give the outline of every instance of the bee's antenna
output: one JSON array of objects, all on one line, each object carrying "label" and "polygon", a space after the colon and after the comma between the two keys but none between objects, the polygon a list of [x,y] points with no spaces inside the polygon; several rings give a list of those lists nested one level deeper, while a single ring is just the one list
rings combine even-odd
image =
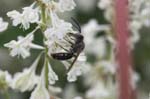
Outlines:
[{"label": "bee's antenna", "polygon": [[73,26],[81,33],[81,28],[79,23],[75,18],[71,17],[72,21],[74,22]]}]

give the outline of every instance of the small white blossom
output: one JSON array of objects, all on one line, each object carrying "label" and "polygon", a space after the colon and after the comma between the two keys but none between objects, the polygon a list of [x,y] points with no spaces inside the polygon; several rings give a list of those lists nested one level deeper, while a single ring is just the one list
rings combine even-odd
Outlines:
[{"label": "small white blossom", "polygon": [[26,69],[23,70],[23,72],[17,73],[15,74],[12,84],[12,88],[15,89],[22,91],[20,92],[31,91],[37,83],[39,79],[39,78],[35,73],[36,68],[40,58],[40,55],[33,63],[30,68]]},{"label": "small white blossom", "polygon": [[150,27],[150,10],[149,12],[150,7],[148,7],[144,9],[141,11],[141,14],[143,23],[146,27]]},{"label": "small white blossom", "polygon": [[[85,47],[85,52],[89,53],[101,58],[105,56],[106,54],[106,42],[105,38],[97,38],[99,39],[94,38],[96,39],[92,41],[95,43],[90,42],[92,43],[88,45]],[[86,42],[85,43],[86,45]]]},{"label": "small white blossom", "polygon": [[75,8],[76,5],[74,1],[72,0],[59,0],[58,4],[58,8],[60,12],[69,11]]},{"label": "small white blossom", "polygon": [[82,53],[78,58],[74,65],[71,69],[67,74],[67,79],[69,82],[73,82],[76,81],[78,76],[80,76],[86,72],[89,71],[89,67],[85,64],[84,64],[86,60],[86,58]]},{"label": "small white blossom", "polygon": [[116,66],[117,68],[116,64],[110,61],[101,61],[99,65],[101,65],[99,66],[103,68],[105,73],[109,73],[114,74],[116,73]]},{"label": "small white blossom", "polygon": [[60,48],[56,45],[56,43],[62,45],[62,40],[63,42],[65,35],[66,37],[66,34],[74,30],[72,30],[72,25],[70,23],[66,22],[63,20],[59,19],[55,12],[51,12],[51,19],[52,25],[46,29],[46,32],[45,30],[44,34],[47,39],[45,42],[45,43],[48,47],[49,48],[48,50],[49,54],[55,51],[55,53],[58,49],[60,52]]},{"label": "small white blossom", "polygon": [[133,71],[130,69],[130,74],[131,78],[130,81],[131,79],[130,83],[132,88],[135,89],[136,89],[137,85],[138,81],[139,83],[140,78],[139,74],[137,72]]},{"label": "small white blossom", "polygon": [[98,7],[101,9],[105,9],[111,6],[111,2],[112,4],[111,0],[100,0],[98,4]]},{"label": "small white blossom", "polygon": [[110,96],[110,92],[108,88],[102,83],[101,82],[97,82],[97,83],[93,85],[93,87],[89,90],[88,91],[86,94],[86,97],[91,99],[95,99],[106,98]]},{"label": "small white blossom", "polygon": [[4,44],[4,46],[9,48],[11,51],[10,50],[10,55],[14,57],[14,56],[19,55],[17,56],[22,56],[24,58],[28,57],[29,55],[30,57],[30,49],[32,48],[39,49],[43,49],[43,47],[32,43],[33,39],[33,33],[28,34],[26,37],[18,37],[18,41],[13,40],[8,43]]},{"label": "small white blossom", "polygon": [[49,86],[48,88],[50,93],[55,94],[61,93],[62,91],[63,90],[59,87]]},{"label": "small white blossom", "polygon": [[46,38],[47,36],[48,39],[55,40],[55,39],[59,40],[63,39],[63,38],[66,34],[67,33],[72,30],[72,25],[71,24],[66,22],[63,20],[59,19],[57,15],[55,14],[57,13],[51,12],[50,16],[51,14],[52,26],[53,27],[48,28],[44,33]]},{"label": "small white blossom", "polygon": [[39,18],[38,11],[37,9],[33,9],[31,5],[30,7],[24,7],[23,9],[23,13],[21,13],[15,10],[8,12],[7,15],[9,17],[13,20],[13,26],[18,26],[16,25],[22,24],[22,25],[25,30],[29,28],[30,27],[30,23],[35,23],[39,22]]},{"label": "small white blossom", "polygon": [[105,55],[106,47],[105,38],[99,38],[97,39],[95,38],[97,33],[103,31],[108,31],[110,29],[109,25],[99,25],[97,21],[93,19],[91,20],[86,24],[82,26],[82,30],[84,37],[85,35],[84,41],[86,46],[84,47],[86,47],[85,50],[86,53],[91,53],[95,55],[100,55],[98,56],[103,57]]},{"label": "small white blossom", "polygon": [[9,71],[4,71],[0,70],[0,89],[3,89],[4,90],[11,86],[12,81],[12,77],[11,76],[8,72]]},{"label": "small white blossom", "polygon": [[[13,11],[7,12],[7,16],[11,18],[13,21],[13,26],[16,26],[21,23],[21,15],[18,11],[14,10]],[[23,21],[23,23],[24,23],[24,22]]]},{"label": "small white blossom", "polygon": [[79,96],[75,96],[77,97],[74,97],[74,99],[83,99],[83,98]]},{"label": "small white blossom", "polygon": [[8,23],[3,21],[3,20],[0,16],[0,32],[2,32],[6,30],[8,26]]},{"label": "small white blossom", "polygon": [[[50,40],[46,40],[48,41],[45,41],[45,45],[47,45],[48,49],[48,51],[49,57],[51,53],[56,52],[57,52],[58,49],[56,45],[55,46],[55,41]],[[60,51],[60,50],[59,49],[59,51]]]},{"label": "small white blossom", "polygon": [[[105,31],[110,29],[109,25],[102,25],[98,24],[97,20],[93,19],[91,19],[88,23],[82,26],[82,31],[86,37],[87,36],[90,37],[94,39],[95,36],[97,32]],[[88,40],[87,39],[87,41],[88,41]]]},{"label": "small white blossom", "polygon": [[52,69],[50,63],[48,63],[48,79],[50,84],[55,84],[55,83],[58,79],[58,77],[54,71]]},{"label": "small white blossom", "polygon": [[30,99],[50,99],[50,96],[48,91],[45,86],[45,82],[43,78],[42,80],[42,76],[37,86],[31,94],[31,95]]},{"label": "small white blossom", "polygon": [[24,18],[25,16],[30,23],[35,23],[39,22],[39,17],[38,10],[36,9],[34,9],[30,7],[24,7],[23,9],[23,13],[22,13],[24,16]]}]

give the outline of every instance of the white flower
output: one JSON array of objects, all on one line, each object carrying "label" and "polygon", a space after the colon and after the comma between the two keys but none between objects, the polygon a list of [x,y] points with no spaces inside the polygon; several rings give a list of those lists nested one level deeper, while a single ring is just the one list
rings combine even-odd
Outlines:
[{"label": "white flower", "polygon": [[130,25],[130,29],[133,31],[134,30],[140,30],[142,26],[142,22],[141,24],[140,20],[135,20],[131,21],[129,25]]},{"label": "white flower", "polygon": [[139,83],[140,78],[139,74],[137,72],[133,71],[130,69],[131,81],[130,83],[132,88],[135,89],[136,89],[137,85],[138,81]]},{"label": "white flower", "polygon": [[7,16],[11,18],[13,21],[13,26],[18,26],[16,25],[22,24],[22,25],[25,30],[29,28],[30,27],[30,23],[37,23],[39,20],[38,10],[37,9],[33,9],[31,5],[30,7],[27,7],[23,8],[23,13],[19,13],[18,11],[14,10],[7,13]]},{"label": "white flower", "polygon": [[59,87],[49,86],[48,88],[51,93],[53,94],[57,94],[62,92],[62,89]]},{"label": "white flower", "polygon": [[98,82],[94,84],[91,89],[87,91],[86,96],[88,98],[95,99],[106,98],[110,96],[109,88],[108,90],[103,83],[99,82]]},{"label": "white flower", "polygon": [[74,1],[72,0],[59,0],[58,4],[58,8],[60,12],[69,11],[75,8],[76,5]]},{"label": "white flower", "polygon": [[[22,22],[21,15],[18,11],[14,10],[13,11],[7,12],[7,16],[11,18],[13,21],[13,26],[16,26]],[[23,21],[23,23],[24,23],[24,22]]]},{"label": "white flower", "polygon": [[77,97],[74,97],[74,99],[83,99],[83,98],[79,96],[75,96]]},{"label": "white flower", "polygon": [[38,10],[36,9],[34,9],[30,7],[24,7],[23,9],[23,13],[21,14],[25,15],[23,16],[27,18],[26,19],[31,23],[35,23],[39,22],[39,17]]},{"label": "white flower", "polygon": [[56,43],[62,45],[62,40],[63,42],[65,35],[66,37],[66,34],[74,30],[72,30],[72,25],[70,23],[66,22],[63,20],[59,19],[55,12],[51,12],[50,17],[51,15],[51,18],[52,26],[48,28],[47,29],[44,33],[44,34],[47,39],[45,42],[45,43],[48,47],[50,49],[48,49],[49,51],[48,52],[50,53],[55,51],[55,53],[58,49],[60,52],[60,49],[57,45],[56,47]]},{"label": "white flower", "polygon": [[50,63],[48,63],[48,79],[50,84],[55,84],[55,83],[58,79],[58,77],[54,71],[52,69]]},{"label": "white flower", "polygon": [[67,74],[67,79],[69,82],[73,82],[77,80],[77,77],[88,71],[89,71],[89,67],[85,64],[86,58],[82,53],[78,58],[77,60],[71,69]]},{"label": "white flower", "polygon": [[[97,39],[95,38],[95,40],[93,40],[93,42],[91,42],[91,44],[88,45],[88,44],[85,46],[85,52],[88,53],[95,55],[97,57],[101,58],[104,57],[106,55],[106,41],[105,38],[99,38]],[[86,42],[85,42],[86,45]],[[94,43],[93,43],[94,42]]]},{"label": "white flower", "polygon": [[106,9],[106,8],[110,7],[110,6],[112,2],[112,0],[100,0],[98,4],[98,7],[101,9]]},{"label": "white flower", "polygon": [[109,73],[114,74],[116,73],[116,64],[110,61],[101,61],[99,65],[101,65],[99,66],[103,68],[105,73]]},{"label": "white flower", "polygon": [[11,75],[7,72],[9,71],[4,71],[0,70],[0,89],[4,89],[4,90],[8,88],[9,87],[11,87],[12,79]]},{"label": "white flower", "polygon": [[0,16],[0,32],[2,32],[6,30],[8,26],[8,23],[3,21],[3,20]]},{"label": "white flower", "polygon": [[93,37],[94,36],[96,35],[94,34],[101,31],[105,31],[110,29],[109,25],[102,25],[98,24],[98,21],[94,19],[91,19],[88,23],[82,26],[82,33],[83,31],[84,35],[88,35]]},{"label": "white flower", "polygon": [[82,30],[84,37],[85,35],[84,41],[86,46],[84,47],[86,47],[85,50],[86,53],[90,53],[96,55],[96,56],[99,55],[97,56],[102,57],[104,56],[106,51],[106,47],[105,38],[101,37],[103,38],[100,38],[96,39],[96,34],[99,32],[103,31],[107,31],[111,28],[110,27],[109,25],[99,25],[97,21],[94,19],[91,20],[86,24],[82,26]]},{"label": "white flower", "polygon": [[143,23],[145,26],[150,27],[150,10],[149,12],[150,7],[148,7],[146,8],[141,11],[141,14]]},{"label": "white flower", "polygon": [[82,26],[82,30],[83,34],[86,38],[84,39],[86,44],[86,45],[90,45],[93,44],[93,40],[95,40],[95,37],[96,33],[103,31],[106,31],[110,29],[109,25],[99,25],[97,21],[95,19],[91,19],[88,23]]},{"label": "white flower", "polygon": [[50,99],[50,96],[48,91],[45,86],[45,82],[43,78],[42,80],[42,76],[37,86],[32,93],[30,99]]},{"label": "white flower", "polygon": [[59,40],[63,39],[63,38],[66,34],[67,33],[71,31],[72,29],[72,25],[71,24],[66,22],[63,20],[59,19],[57,15],[55,14],[57,13],[51,12],[50,16],[51,16],[52,23],[52,27],[48,28],[44,33],[46,38],[47,37],[49,39],[53,40],[57,39],[55,40]]},{"label": "white flower", "polygon": [[10,50],[10,55],[14,57],[14,56],[19,55],[17,56],[22,56],[24,58],[28,57],[29,55],[30,57],[30,49],[33,48],[38,49],[42,49],[44,48],[40,46],[32,43],[33,37],[33,33],[28,34],[26,37],[18,37],[18,41],[13,40],[8,43],[7,42],[4,46],[9,48],[11,51]]},{"label": "white flower", "polygon": [[57,52],[57,50],[60,51],[55,44],[55,41],[49,40],[48,40],[44,42],[45,44],[46,46],[47,44],[48,49],[48,53],[50,57],[51,53]]},{"label": "white flower", "polygon": [[22,91],[20,92],[31,91],[37,83],[39,79],[39,78],[35,73],[36,68],[40,58],[40,56],[38,56],[38,57],[33,63],[30,68],[26,69],[23,70],[23,72],[17,73],[15,74],[12,84],[12,88],[15,89]]}]

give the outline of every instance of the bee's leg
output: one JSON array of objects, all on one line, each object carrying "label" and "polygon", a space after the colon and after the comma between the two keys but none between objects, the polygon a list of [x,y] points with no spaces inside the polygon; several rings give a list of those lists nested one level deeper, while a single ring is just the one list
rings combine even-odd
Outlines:
[{"label": "bee's leg", "polygon": [[[73,40],[76,40],[74,39],[73,39],[74,38],[77,37],[74,35],[76,34],[70,33],[68,33],[69,38],[70,38]],[[73,37],[73,38],[72,38],[71,38],[72,37]]]},{"label": "bee's leg", "polygon": [[56,43],[59,47],[68,52],[71,52],[69,50],[60,45],[61,44]]},{"label": "bee's leg", "polygon": [[74,43],[66,39],[65,40],[72,45],[74,44]]},{"label": "bee's leg", "polygon": [[69,72],[77,60],[80,53],[79,52],[76,56],[75,54],[75,58],[69,67],[68,72]]}]

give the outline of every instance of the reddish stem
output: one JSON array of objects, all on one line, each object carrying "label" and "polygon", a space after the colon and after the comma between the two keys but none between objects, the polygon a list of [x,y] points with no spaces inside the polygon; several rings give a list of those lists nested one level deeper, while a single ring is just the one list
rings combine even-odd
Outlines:
[{"label": "reddish stem", "polygon": [[118,63],[118,73],[119,89],[119,99],[134,99],[130,97],[133,95],[131,95],[132,89],[130,83],[130,75],[129,70],[131,69],[130,65],[131,67],[131,59],[130,54],[131,56],[128,44],[128,42],[129,38],[128,40],[129,35],[128,26],[129,25],[128,22],[129,17],[128,13],[129,15],[128,8],[128,0],[116,0],[115,4],[116,4],[115,10],[116,12],[116,17],[115,28],[117,39],[117,54],[116,58]]}]

